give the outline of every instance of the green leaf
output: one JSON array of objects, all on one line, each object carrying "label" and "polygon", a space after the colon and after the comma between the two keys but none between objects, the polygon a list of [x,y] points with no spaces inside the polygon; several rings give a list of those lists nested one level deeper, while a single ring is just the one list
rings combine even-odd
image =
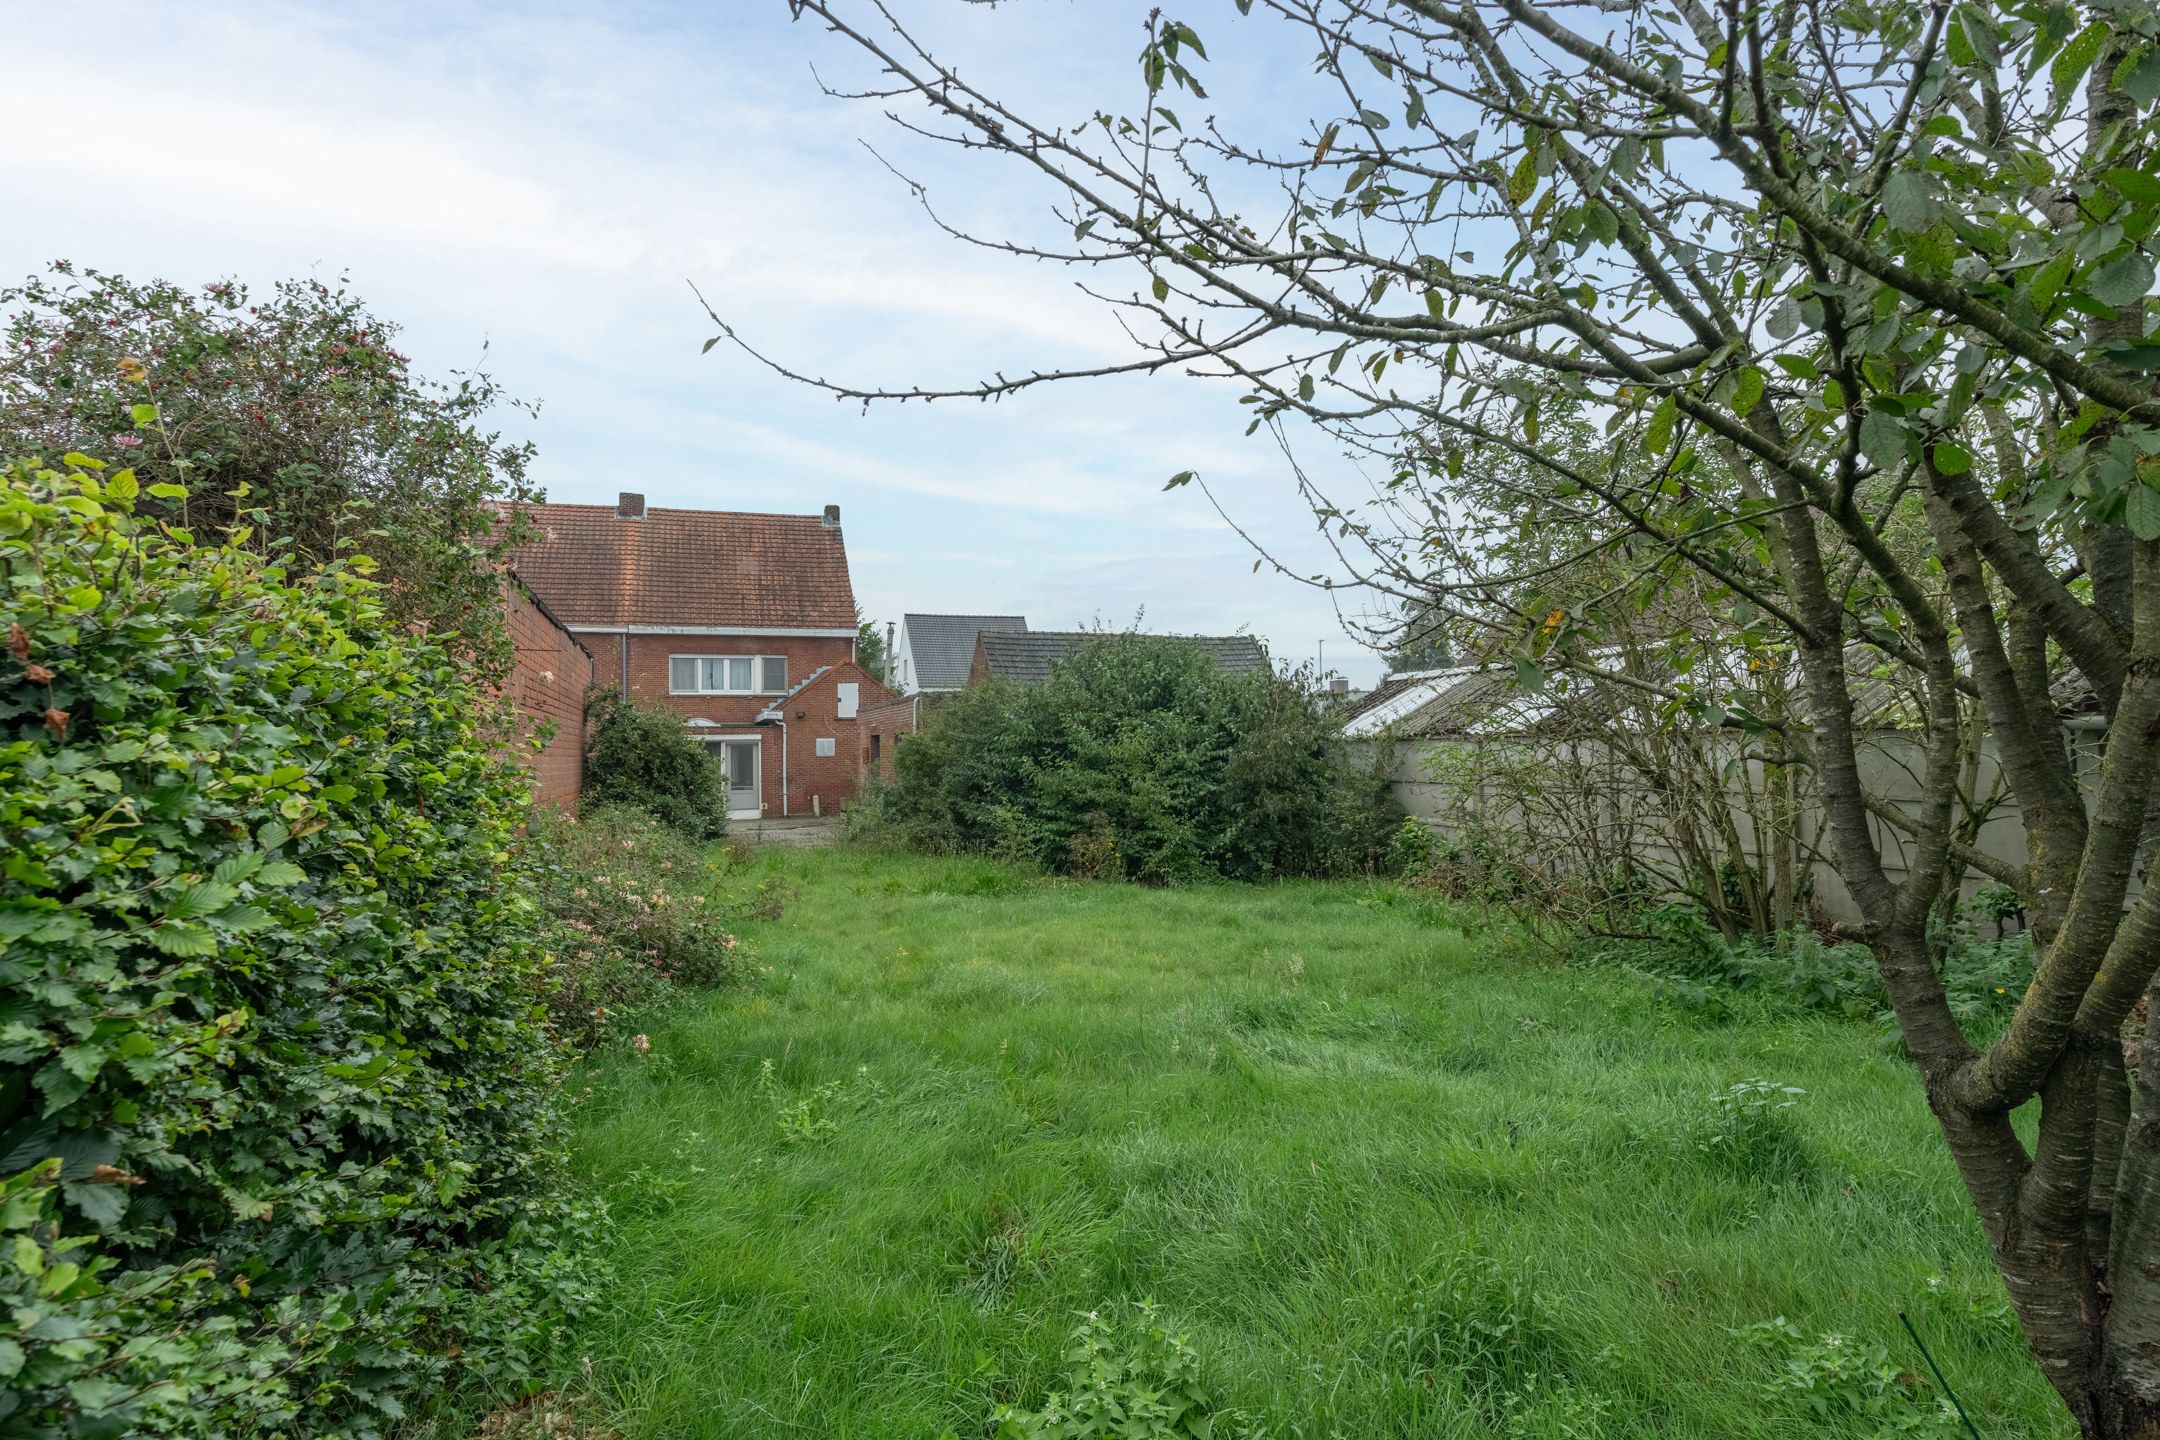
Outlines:
[{"label": "green leaf", "polygon": [[1153,278],[1151,287],[1154,298],[1159,302],[1165,301],[1168,296],[1170,287],[1166,277],[1158,275]]},{"label": "green leaf", "polygon": [[1315,385],[1313,377],[1309,372],[1301,375],[1299,379],[1298,390],[1301,401],[1309,402],[1313,399],[1315,391]]},{"label": "green leaf", "polygon": [[1813,360],[1804,356],[1779,355],[1774,357],[1775,363],[1790,376],[1807,382],[1818,378],[1819,372]]},{"label": "green leaf", "polygon": [[1883,469],[1893,469],[1903,464],[1906,458],[1906,428],[1901,420],[1879,409],[1871,409],[1861,420],[1858,436],[1860,451],[1871,461]]},{"label": "green leaf", "polygon": [[1529,658],[1517,656],[1513,662],[1514,674],[1518,687],[1525,691],[1535,693],[1543,690],[1549,679],[1547,672]]},{"label": "green leaf", "polygon": [[2086,293],[2102,303],[2117,307],[2133,304],[2141,300],[2150,292],[2154,279],[2153,265],[2140,252],[2133,250],[2102,265],[2087,277],[2083,286]]},{"label": "green leaf", "polygon": [[130,416],[136,426],[143,427],[154,425],[158,418],[158,410],[154,404],[137,403],[130,406]]},{"label": "green leaf", "polygon": [[1165,491],[1181,487],[1189,483],[1195,478],[1196,472],[1189,470],[1185,470],[1177,473],[1170,478],[1162,488]]},{"label": "green leaf", "polygon": [[1527,201],[1537,188],[1538,175],[1535,151],[1527,148],[1508,180],[1507,195],[1510,202],[1518,206]]},{"label": "green leaf", "polygon": [[[276,860],[263,865],[254,877],[255,883],[267,887],[282,887],[304,882],[307,877],[305,871],[298,865],[290,861]],[[1184,472],[1182,479],[1189,479],[1192,472]]]},{"label": "green leaf", "polygon": [[232,884],[207,881],[192,886],[174,898],[165,911],[168,919],[191,919],[213,914],[231,904],[237,892]]},{"label": "green leaf", "polygon": [[1670,393],[1663,397],[1653,413],[1645,431],[1644,446],[1645,452],[1653,457],[1662,455],[1670,446],[1678,415],[1676,398]]},{"label": "green leaf", "polygon": [[1938,473],[1948,476],[1964,474],[1970,470],[1973,462],[1970,453],[1960,446],[1952,442],[1937,442],[1931,449],[1931,459],[1934,467]]},{"label": "green leaf", "polygon": [[2073,90],[2097,58],[2109,33],[2109,28],[2105,22],[2095,20],[2065,46],[2050,65],[2050,75],[2058,109],[2069,102]]},{"label": "green leaf", "polygon": [[1894,228],[1907,232],[1922,232],[1932,226],[1939,212],[1939,204],[1924,176],[1916,170],[1902,169],[1892,175],[1881,192],[1881,205],[1884,216]]},{"label": "green leaf", "polygon": [[2130,487],[2125,494],[2125,521],[2139,540],[2149,541],[2160,539],[2160,492],[2146,484],[2138,483]]},{"label": "green leaf", "polygon": [[1740,371],[1734,387],[1731,403],[1736,415],[1745,418],[1762,399],[1765,389],[1765,374],[1760,368],[1750,365]]}]

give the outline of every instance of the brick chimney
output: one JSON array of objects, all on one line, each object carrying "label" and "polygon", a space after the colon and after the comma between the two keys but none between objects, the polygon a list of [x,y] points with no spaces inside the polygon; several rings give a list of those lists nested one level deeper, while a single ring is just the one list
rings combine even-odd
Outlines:
[{"label": "brick chimney", "polygon": [[625,519],[644,519],[646,510],[645,498],[641,493],[631,492],[619,492],[617,517]]},{"label": "brick chimney", "polygon": [[831,529],[840,529],[840,507],[836,504],[827,504],[824,508],[821,522],[824,528]]},{"label": "brick chimney", "polygon": [[1351,685],[1347,678],[1337,677],[1329,680],[1328,688],[1330,695],[1343,696],[1348,694]]}]

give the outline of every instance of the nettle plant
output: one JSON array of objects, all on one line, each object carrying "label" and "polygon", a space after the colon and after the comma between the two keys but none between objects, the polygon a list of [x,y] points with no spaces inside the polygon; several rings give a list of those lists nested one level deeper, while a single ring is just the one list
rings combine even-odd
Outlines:
[{"label": "nettle plant", "polygon": [[0,495],[0,1132],[0,1426],[21,1434],[380,1435],[446,1376],[514,1377],[533,1359],[548,1322],[584,1295],[571,1254],[584,1222],[560,1198],[556,1093],[561,1060],[537,1006],[542,965],[518,840],[529,802],[523,775],[494,742],[486,695],[440,638],[390,616],[359,560],[290,571],[254,549],[244,526],[216,545],[134,514],[138,499],[180,502],[179,487],[70,455],[64,468],[17,462]]},{"label": "nettle plant", "polygon": [[[2160,1436],[2160,1044],[2142,1046],[2143,1084],[2127,1074],[2123,1030],[2160,968],[2160,887],[2133,888],[2160,761],[2160,354],[2152,332],[2160,17],[2151,1],[1814,0],[1236,0],[1236,9],[1312,64],[1304,90],[1271,67],[1239,123],[1211,119],[1206,88],[1244,82],[1183,20],[1149,18],[1134,114],[1039,117],[972,71],[963,77],[877,4],[794,0],[793,9],[867,64],[862,87],[903,124],[1036,176],[1054,212],[1042,228],[968,238],[1020,256],[1101,270],[1088,289],[1121,305],[1140,346],[1125,371],[1190,370],[1232,378],[1260,427],[1287,446],[1316,432],[1382,476],[1353,506],[1300,479],[1342,561],[1314,584],[1370,586],[1391,612],[1445,616],[1457,651],[1509,659],[1526,688],[1566,670],[1641,693],[1661,723],[1727,728],[1772,764],[1804,768],[1903,1034],[2037,1358],[2084,1434]],[[1964,1030],[1939,979],[1938,900],[1971,870],[2017,890],[2039,955],[2035,979],[1997,1039]],[[1999,758],[2029,858],[2005,863],[1961,834],[1961,782],[1982,740]],[[1723,619],[1715,629],[1672,627],[1641,668],[1612,665],[1603,634],[1647,615],[1682,574]],[[1861,750],[1886,726],[1911,740],[1915,792],[1896,804],[1872,788]],[[1790,714],[1764,713],[1720,686],[1734,656],[1787,678]],[[1058,377],[1048,370],[954,389],[827,386],[858,398],[991,397]],[[1543,421],[1562,407],[1596,427],[1592,451],[1550,443]],[[1593,587],[1567,580],[1591,563],[1619,572]],[[2064,704],[2077,709],[2086,745],[2065,742]]]}]

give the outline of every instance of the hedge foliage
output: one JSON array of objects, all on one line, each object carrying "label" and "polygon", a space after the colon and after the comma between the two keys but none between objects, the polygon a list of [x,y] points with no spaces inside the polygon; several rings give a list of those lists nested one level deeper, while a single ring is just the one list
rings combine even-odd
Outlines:
[{"label": "hedge foliage", "polygon": [[586,1222],[557,1197],[559,1050],[536,1003],[542,957],[516,851],[527,784],[485,728],[489,705],[438,638],[391,621],[358,559],[305,571],[132,517],[141,482],[72,455],[65,470],[12,467],[0,508],[0,1021],[0,1430],[10,1434],[377,1436],[446,1374],[511,1374],[529,1359],[549,1317],[579,1305],[586,1286],[572,1257]]},{"label": "hedge foliage", "polygon": [[1295,676],[1223,673],[1203,648],[1171,637],[1106,634],[1054,665],[1048,682],[1030,687],[994,681],[941,700],[895,752],[894,776],[875,798],[875,822],[922,849],[994,852],[1067,873],[1169,884],[1218,877],[1245,880],[1354,873],[1380,864],[1401,814],[1374,773],[1353,763],[1325,703]]},{"label": "hedge foliage", "polygon": [[719,764],[708,748],[689,734],[680,715],[666,707],[603,691],[595,693],[587,710],[594,723],[586,759],[581,804],[589,811],[612,807],[641,809],[689,840],[720,839],[726,832],[727,788]]},{"label": "hedge foliage", "polygon": [[[484,370],[452,373],[440,381],[417,375],[396,345],[398,329],[339,285],[293,279],[260,294],[229,280],[194,289],[160,281],[141,282],[60,262],[46,275],[0,291],[6,341],[0,347],[0,455],[125,454],[143,485],[184,481],[188,500],[148,498],[141,513],[167,516],[213,537],[247,510],[309,565],[364,552],[380,566],[377,578],[401,591],[401,608],[438,630],[461,632],[479,660],[505,662],[493,568],[478,561],[516,539],[497,509],[539,498],[527,475],[534,449],[487,428],[513,401]],[[158,426],[146,430],[137,417],[142,406],[156,406]]]}]

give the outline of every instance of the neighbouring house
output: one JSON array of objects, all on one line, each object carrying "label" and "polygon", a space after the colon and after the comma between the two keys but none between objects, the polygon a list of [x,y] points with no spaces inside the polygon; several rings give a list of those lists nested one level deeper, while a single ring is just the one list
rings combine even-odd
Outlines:
[{"label": "neighbouring house", "polygon": [[[1108,637],[1101,631],[1039,631],[1011,632],[987,630],[978,633],[966,683],[974,686],[994,678],[1032,685],[1048,680],[1052,666],[1076,648]],[[1266,653],[1257,638],[1247,635],[1224,636],[1164,636],[1155,638],[1181,640],[1206,648],[1218,667],[1228,673],[1266,673],[1271,667]]]},{"label": "neighbouring house", "polygon": [[529,507],[534,537],[515,554],[516,571],[528,588],[593,655],[597,684],[677,710],[692,734],[714,751],[728,779],[731,819],[834,813],[856,793],[867,745],[860,733],[862,709],[893,699],[893,692],[856,662],[857,620],[838,506],[826,506],[822,516],[647,507],[642,495],[624,492],[615,505],[549,504]]},{"label": "neighbouring house", "polygon": [[904,615],[895,645],[893,685],[904,696],[958,691],[968,684],[977,639],[983,632],[1028,632],[1029,626],[1025,616],[912,614]]},{"label": "neighbouring house", "polygon": [[[574,809],[582,791],[585,695],[594,678],[595,656],[512,569],[504,573],[505,625],[513,645],[512,665],[503,688],[519,721],[517,758],[532,772],[535,800],[545,804]],[[537,737],[543,742],[536,750],[528,743]]]}]

